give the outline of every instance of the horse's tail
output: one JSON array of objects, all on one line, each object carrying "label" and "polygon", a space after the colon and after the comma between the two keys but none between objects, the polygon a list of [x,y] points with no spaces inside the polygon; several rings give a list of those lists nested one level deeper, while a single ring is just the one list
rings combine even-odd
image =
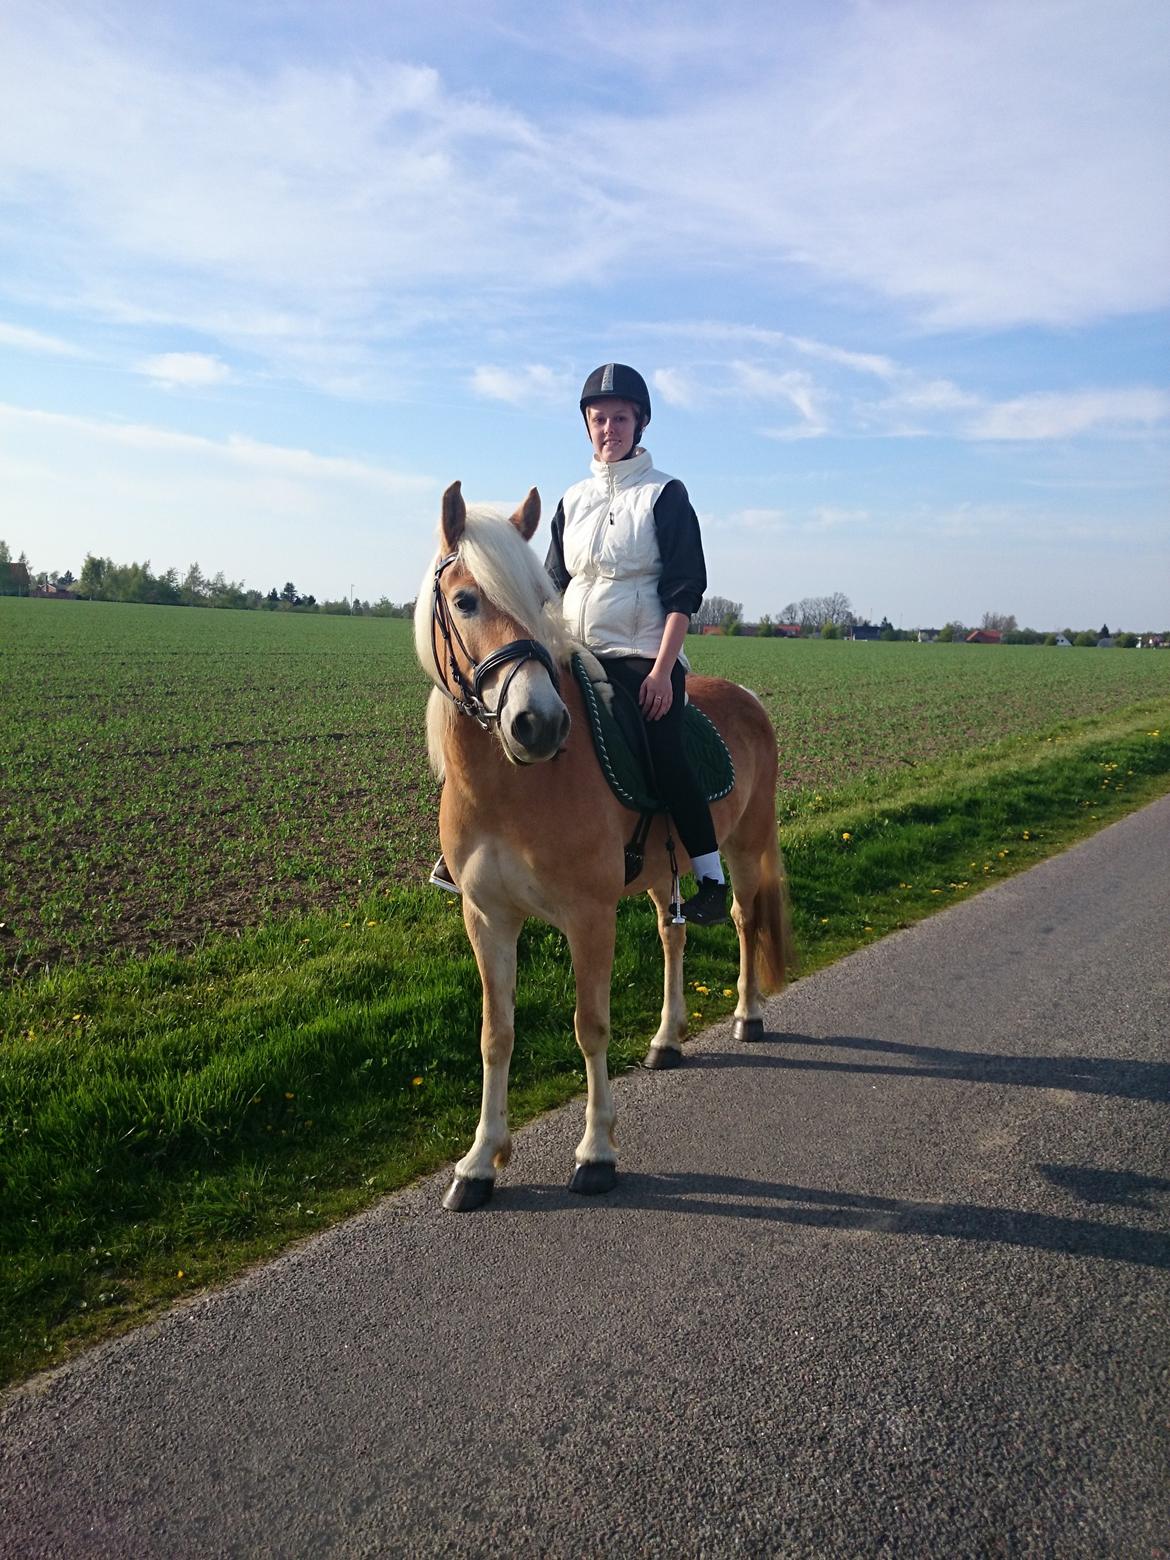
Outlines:
[{"label": "horse's tail", "polygon": [[758,979],[762,992],[773,994],[782,990],[789,974],[795,972],[796,956],[790,913],[786,874],[774,823],[769,831],[762,854],[760,879],[753,906],[753,916],[757,937]]}]

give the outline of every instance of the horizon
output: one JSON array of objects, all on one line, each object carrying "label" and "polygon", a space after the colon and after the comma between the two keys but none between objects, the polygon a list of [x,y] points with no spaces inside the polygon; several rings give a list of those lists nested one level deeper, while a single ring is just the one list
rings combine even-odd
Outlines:
[{"label": "horizon", "polygon": [[655,413],[643,441],[660,467],[685,481],[702,523],[710,592],[742,602],[751,622],[807,595],[848,594],[859,617],[909,626],[1012,613],[1021,624],[1119,622],[1145,633],[1170,620],[1170,9],[1155,0],[1040,0],[925,9],[906,0],[796,0],[774,16],[735,0],[714,20],[691,0],[648,4],[614,36],[591,8],[455,0],[439,14],[363,1],[211,0],[196,13],[169,0],[145,13],[127,0],[12,0],[0,77],[9,112],[0,139],[0,459],[7,545],[42,571],[80,573],[84,552],[255,581],[272,573],[323,599],[411,600],[433,553],[441,490],[458,477],[471,498],[513,507],[534,484],[545,502],[540,552],[558,495],[587,470],[578,388],[598,361],[631,361],[649,381]]}]

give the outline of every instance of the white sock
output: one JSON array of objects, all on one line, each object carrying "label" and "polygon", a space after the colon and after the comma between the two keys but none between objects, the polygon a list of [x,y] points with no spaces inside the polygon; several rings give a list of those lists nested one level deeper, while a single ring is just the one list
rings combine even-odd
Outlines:
[{"label": "white sock", "polygon": [[697,880],[712,879],[721,884],[725,882],[719,851],[692,857],[692,869]]}]

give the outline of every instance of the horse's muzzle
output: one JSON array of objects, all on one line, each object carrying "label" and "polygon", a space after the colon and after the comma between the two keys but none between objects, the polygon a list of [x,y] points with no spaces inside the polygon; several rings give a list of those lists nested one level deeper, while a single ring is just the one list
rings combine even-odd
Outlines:
[{"label": "horse's muzzle", "polygon": [[568,711],[558,698],[556,708],[548,711],[526,708],[508,711],[502,726],[501,734],[508,756],[515,762],[523,764],[541,763],[555,757],[567,739],[571,723]]}]

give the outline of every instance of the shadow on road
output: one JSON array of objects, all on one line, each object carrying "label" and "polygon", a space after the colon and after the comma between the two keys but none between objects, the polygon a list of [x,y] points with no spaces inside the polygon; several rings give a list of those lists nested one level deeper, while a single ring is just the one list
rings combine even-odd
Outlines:
[{"label": "shadow on road", "polygon": [[[656,1174],[623,1172],[613,1193],[603,1198],[578,1198],[563,1188],[507,1185],[497,1191],[494,1211],[521,1213],[574,1209],[595,1214],[628,1209],[781,1223],[801,1227],[847,1229],[880,1234],[934,1237],[1019,1247],[1164,1269],[1170,1268],[1170,1235],[1164,1232],[1037,1212],[964,1203],[938,1203],[881,1197],[731,1176],[696,1173]],[[1143,1195],[1170,1189],[1169,1182],[1096,1169],[1059,1167],[1059,1178],[1049,1173],[1056,1167],[1039,1167],[1052,1180],[1093,1185],[1144,1182]]]},{"label": "shadow on road", "polygon": [[[948,1049],[855,1036],[810,1037],[798,1034],[768,1034],[749,1051],[709,1053],[688,1047],[687,1062],[705,1068],[814,1070],[890,1076],[923,1077],[1030,1088],[1057,1089],[1160,1103],[1170,1103],[1170,1063],[1095,1057],[1030,1057]],[[844,1060],[831,1054],[835,1051],[852,1051],[890,1060]],[[796,1049],[818,1053],[812,1056],[786,1054]]]}]

